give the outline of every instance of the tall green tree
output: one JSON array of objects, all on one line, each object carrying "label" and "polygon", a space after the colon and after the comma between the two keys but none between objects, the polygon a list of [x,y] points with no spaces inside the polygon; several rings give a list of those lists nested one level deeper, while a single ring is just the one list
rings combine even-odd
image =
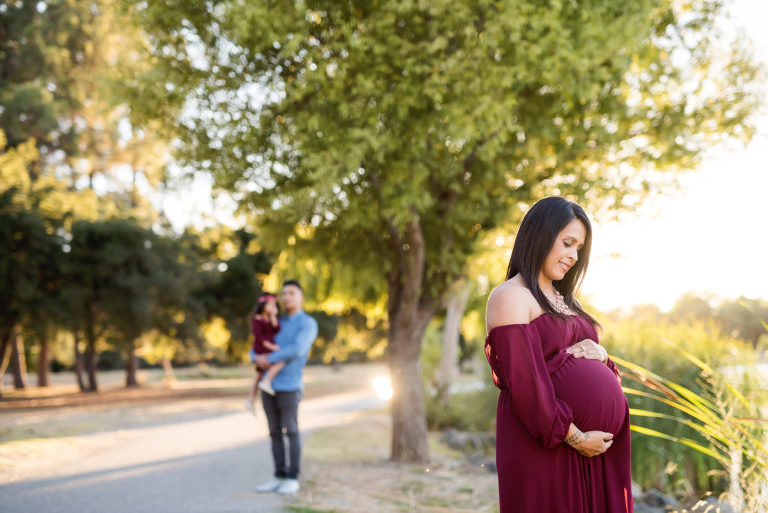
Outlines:
[{"label": "tall green tree", "polygon": [[170,380],[174,379],[171,361],[174,356],[191,348],[199,348],[204,344],[200,327],[205,318],[206,313],[196,294],[204,283],[202,274],[197,267],[200,263],[191,249],[185,236],[157,236],[152,249],[156,256],[156,264],[159,268],[155,270],[155,279],[159,281],[156,291],[156,299],[152,311],[153,330],[147,335],[152,338],[151,346],[155,357],[159,357],[165,371],[166,378]]},{"label": "tall green tree", "polygon": [[0,253],[0,294],[4,307],[0,320],[0,377],[5,370],[7,357],[12,360],[15,386],[20,389],[26,386],[23,334],[33,335],[39,345],[38,386],[48,385],[48,364],[49,347],[56,323],[63,316],[65,309],[60,297],[62,269],[62,216],[52,215],[51,202],[44,201],[51,184],[40,184],[38,188],[29,187],[27,168],[39,157],[33,140],[7,149],[4,131],[0,130],[0,179],[4,187],[0,192],[0,236],[2,249]]},{"label": "tall green tree", "polygon": [[548,194],[564,195],[589,207],[631,208],[655,187],[661,173],[692,167],[703,149],[727,136],[748,137],[751,132],[745,120],[756,102],[751,87],[756,71],[740,44],[726,45],[716,32],[723,2],[701,0],[692,2],[591,0],[567,2],[507,1],[362,2],[302,1],[289,4],[248,0],[209,3],[173,0],[133,6],[151,35],[160,71],[134,82],[141,94],[167,100],[146,100],[147,105],[164,104],[159,114],[172,124],[183,143],[180,159],[196,168],[212,172],[219,187],[233,191],[264,232],[273,232],[309,254],[323,254],[340,272],[357,273],[386,290],[389,327],[388,355],[394,391],[392,459],[422,461],[429,459],[419,362],[421,342],[427,324],[443,306],[446,294],[462,276],[480,233],[519,220],[526,205]]},{"label": "tall green tree", "polygon": [[[141,100],[129,97],[122,84],[131,76],[147,68],[145,46],[149,43],[118,0],[54,0],[42,1],[24,0],[2,4],[0,15],[0,127],[6,132],[9,146],[14,147],[33,138],[39,150],[39,158],[29,164],[27,169],[32,182],[54,175],[67,182],[68,189],[96,188],[122,211],[132,210],[134,216],[152,222],[156,214],[140,193],[140,187],[157,188],[162,185],[168,156],[166,139],[150,126],[137,126],[129,123],[130,104]],[[108,202],[104,202],[102,216],[110,215]]]},{"label": "tall green tree", "polygon": [[216,300],[210,306],[209,313],[224,319],[230,338],[227,348],[228,357],[237,362],[246,351],[245,344],[249,340],[251,327],[248,317],[254,306],[257,295],[262,291],[262,284],[258,276],[268,274],[271,267],[268,255],[262,251],[254,251],[250,244],[256,235],[241,228],[233,233],[238,249],[237,254],[226,260],[218,263],[213,271],[217,275],[210,283],[207,293]]},{"label": "tall green tree", "polygon": [[101,340],[110,341],[126,355],[126,386],[137,386],[136,343],[141,335],[156,328],[159,320],[167,315],[164,310],[175,304],[179,310],[183,307],[185,295],[183,279],[184,274],[179,268],[178,255],[164,247],[166,243],[154,233],[129,220],[116,219],[105,221],[78,221],[73,226],[69,252],[71,288],[76,299],[76,309],[87,342],[86,365],[89,380],[88,391],[98,390],[96,372],[97,343]]},{"label": "tall green tree", "polygon": [[48,345],[55,314],[59,309],[56,302],[61,274],[60,264],[62,260],[62,238],[56,232],[50,219],[43,218],[38,211],[22,208],[13,198],[19,193],[14,187],[0,192],[0,303],[4,304],[0,318],[0,366],[9,350],[14,374],[14,387],[26,388],[26,368],[23,345],[22,328],[26,327],[26,332],[34,333],[40,342],[40,361],[39,386],[47,385]]},{"label": "tall green tree", "polygon": [[[147,68],[144,34],[123,8],[119,0],[55,0],[37,1],[24,0],[0,4],[0,127],[5,133],[0,149],[7,145],[22,152],[34,146],[36,156],[26,160],[23,167],[0,166],[0,182],[3,187],[15,188],[14,202],[49,222],[58,223],[68,230],[74,219],[102,219],[129,214],[147,224],[158,220],[158,215],[142,192],[162,187],[167,159],[167,140],[149,125],[141,127],[129,122],[130,103],[139,100],[127,97],[122,84],[131,76]],[[66,300],[49,301],[52,291],[47,290],[25,312],[23,332],[34,337],[40,344],[39,382],[46,383],[48,344],[53,338],[55,323],[67,306]],[[63,298],[72,298],[71,291],[63,291]],[[67,325],[71,319],[65,316],[63,320]]]}]

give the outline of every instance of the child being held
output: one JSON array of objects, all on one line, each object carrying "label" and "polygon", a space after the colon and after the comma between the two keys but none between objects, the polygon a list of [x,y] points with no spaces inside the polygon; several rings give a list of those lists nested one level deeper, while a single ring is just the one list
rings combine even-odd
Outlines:
[{"label": "child being held", "polygon": [[[251,362],[255,360],[256,355],[268,354],[278,349],[278,345],[274,343],[275,334],[279,332],[280,327],[278,321],[279,307],[276,296],[268,293],[262,293],[258,298],[251,321],[252,331],[254,336],[253,345],[250,351]],[[254,411],[254,403],[256,399],[256,392],[257,388],[271,395],[276,395],[272,385],[272,380],[284,366],[286,362],[279,362],[271,365],[266,371],[256,367],[256,377],[249,393],[249,398],[245,405],[249,410]]]}]

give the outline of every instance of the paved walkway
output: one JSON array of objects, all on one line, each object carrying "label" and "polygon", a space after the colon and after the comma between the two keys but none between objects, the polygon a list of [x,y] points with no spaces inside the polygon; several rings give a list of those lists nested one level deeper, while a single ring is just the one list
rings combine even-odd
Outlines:
[{"label": "paved walkway", "polygon": [[[274,494],[259,494],[254,491],[257,484],[271,477],[272,465],[263,411],[256,419],[248,412],[238,410],[239,400],[227,410],[199,415],[168,416],[162,422],[120,430],[100,431],[54,441],[50,451],[35,449],[23,465],[16,465],[12,473],[3,472],[0,487],[0,510],[4,513],[156,513],[222,512],[276,513],[284,511],[285,499]],[[374,396],[372,389],[356,392],[303,400],[300,406],[300,426],[304,434],[314,428],[343,422],[347,415],[368,408],[380,408],[385,404]]]}]

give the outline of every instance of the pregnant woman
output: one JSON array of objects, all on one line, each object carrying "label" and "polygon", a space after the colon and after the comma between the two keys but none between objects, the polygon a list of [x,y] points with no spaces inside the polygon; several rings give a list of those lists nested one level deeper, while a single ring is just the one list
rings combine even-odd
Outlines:
[{"label": "pregnant woman", "polygon": [[488,300],[486,321],[488,330],[485,347],[494,383],[501,390],[497,407],[497,464],[501,513],[633,513],[630,462],[630,420],[627,400],[621,388],[621,373],[598,342],[597,321],[582,309],[574,294],[587,269],[591,244],[591,225],[582,208],[565,198],[549,197],[534,204],[524,217],[516,236],[506,281],[493,290]]}]

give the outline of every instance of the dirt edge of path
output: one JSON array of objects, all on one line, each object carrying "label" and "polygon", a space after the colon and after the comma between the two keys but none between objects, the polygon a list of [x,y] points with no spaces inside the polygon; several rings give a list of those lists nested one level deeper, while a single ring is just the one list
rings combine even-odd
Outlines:
[{"label": "dirt edge of path", "polygon": [[463,455],[438,443],[438,433],[430,433],[431,460],[429,464],[394,463],[388,460],[390,437],[390,420],[387,411],[369,411],[358,414],[351,422],[340,426],[318,429],[310,433],[305,444],[301,491],[289,503],[286,511],[298,513],[389,513],[415,511],[431,513],[498,512],[498,489],[496,474],[469,463]]}]

